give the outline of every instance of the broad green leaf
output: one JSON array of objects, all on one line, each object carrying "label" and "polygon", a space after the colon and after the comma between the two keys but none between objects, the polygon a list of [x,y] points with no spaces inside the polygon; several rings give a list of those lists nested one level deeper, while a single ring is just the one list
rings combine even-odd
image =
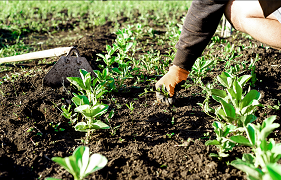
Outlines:
[{"label": "broad green leaf", "polygon": [[92,110],[91,112],[91,106],[88,104],[83,105],[79,106],[74,109],[75,112],[78,112],[82,114],[87,117],[92,117],[94,115],[93,112]]},{"label": "broad green leaf", "polygon": [[114,114],[114,109],[112,109],[109,114],[108,117],[109,119],[113,118]]},{"label": "broad green leaf", "polygon": [[252,76],[250,75],[245,75],[243,76],[238,78],[238,81],[242,88],[246,83]]},{"label": "broad green leaf", "polygon": [[219,155],[214,153],[210,153],[209,156],[212,157],[219,157]]},{"label": "broad green leaf", "polygon": [[78,179],[79,177],[79,172],[80,170],[77,164],[76,163],[76,158],[75,160],[74,156],[68,156],[70,157],[66,157],[64,158],[67,165],[70,170],[69,172],[74,176],[74,179]]},{"label": "broad green leaf", "polygon": [[91,119],[95,117],[97,117],[105,113],[107,110],[109,106],[108,105],[100,104],[96,104],[93,106],[91,106],[87,104],[86,105],[82,105],[75,108],[75,112],[77,112],[81,113],[86,117],[88,118],[86,119]]},{"label": "broad green leaf", "polygon": [[89,160],[89,156],[90,154],[89,147],[81,146],[82,147],[81,149],[83,150],[80,150],[80,154],[79,163],[78,165],[80,169],[80,177],[81,179],[85,177],[86,177],[86,175],[85,171],[87,170],[90,158]]},{"label": "broad green leaf", "polygon": [[83,89],[84,90],[88,89],[85,87],[82,79],[78,77],[67,77],[67,79],[71,84],[75,85],[78,89],[79,90]]},{"label": "broad green leaf", "polygon": [[245,126],[250,123],[254,122],[257,118],[255,115],[251,114],[250,114],[246,116],[244,122],[243,121],[244,126]]},{"label": "broad green leaf", "polygon": [[62,180],[58,178],[46,177],[48,178],[43,179],[46,180]]},{"label": "broad green leaf", "polygon": [[217,78],[220,83],[225,87],[229,87],[228,86],[227,78],[223,78],[219,76]]},{"label": "broad green leaf", "polygon": [[266,140],[267,139],[263,139],[261,140],[260,141],[259,146],[262,151],[267,151],[268,149],[268,144]]},{"label": "broad green leaf", "polygon": [[230,99],[235,108],[239,108],[239,102],[236,94],[234,90],[232,89],[227,89],[228,95],[229,98],[230,96]]},{"label": "broad green leaf", "polygon": [[261,95],[260,94],[259,92],[255,90],[251,90],[250,92],[246,94],[246,95],[242,100],[240,104],[240,109],[241,109],[249,105],[254,101],[252,100],[259,100]]},{"label": "broad green leaf", "polygon": [[52,160],[53,161],[60,165],[61,166],[69,172],[70,172],[70,170],[65,161],[65,158],[59,157],[53,157]]},{"label": "broad green leaf", "polygon": [[232,84],[233,84],[234,78],[232,78],[228,77],[227,80],[228,86],[226,87],[231,88]]},{"label": "broad green leaf", "polygon": [[273,180],[280,180],[281,178],[281,165],[274,163],[276,164],[267,164],[266,167],[270,176],[272,179]]},{"label": "broad green leaf", "polygon": [[260,169],[253,167],[255,166],[247,162],[242,161],[241,159],[237,159],[237,160],[232,161],[230,164],[238,169],[242,170],[242,171],[247,173],[249,177],[250,176],[251,176],[256,179],[261,179],[261,178],[264,173],[259,170]]},{"label": "broad green leaf", "polygon": [[91,129],[110,129],[110,126],[109,126],[101,121],[99,120],[98,119],[95,123],[91,123],[90,126]]},{"label": "broad green leaf", "polygon": [[88,100],[87,96],[83,95],[78,95],[74,93],[73,92],[74,97],[72,99],[73,103],[77,106],[86,105],[84,104],[89,104],[89,98]]},{"label": "broad green leaf", "polygon": [[236,115],[234,107],[230,104],[226,102],[222,99],[220,101],[222,105],[222,107],[224,111],[227,116],[227,117],[236,118]]},{"label": "broad green leaf", "polygon": [[224,111],[220,106],[218,109],[217,107],[215,114],[216,112],[216,115],[221,119],[227,119],[225,118],[226,116],[226,115]]},{"label": "broad green leaf", "polygon": [[246,128],[246,132],[251,144],[254,146],[256,142],[256,135],[254,127],[250,124],[248,124]]},{"label": "broad green leaf", "polygon": [[225,151],[229,151],[233,149],[233,148],[236,144],[232,142],[228,141],[226,142],[225,143],[225,148],[224,146]]},{"label": "broad green leaf", "polygon": [[205,144],[206,146],[211,145],[220,145],[220,142],[216,140],[209,140],[205,142]]},{"label": "broad green leaf", "polygon": [[270,125],[268,125],[261,130],[260,134],[260,138],[263,139],[267,138],[267,137],[272,131],[280,126],[280,124],[274,123]]},{"label": "broad green leaf", "polygon": [[266,127],[268,125],[272,124],[275,120],[277,116],[276,115],[272,115],[274,116],[271,116],[265,119],[262,124],[262,128]]},{"label": "broad green leaf", "polygon": [[92,83],[92,87],[95,87],[98,80],[96,77],[95,79],[93,79]]},{"label": "broad green leaf", "polygon": [[220,102],[221,99],[223,99],[218,96],[212,95],[212,97],[215,101]]},{"label": "broad green leaf", "polygon": [[221,123],[217,121],[214,121],[212,125],[213,125],[215,133],[220,137],[221,135],[222,130],[221,127]]},{"label": "broad green leaf", "polygon": [[[90,72],[85,71],[87,70],[80,69],[80,71],[84,85],[84,88],[85,86],[87,90],[91,90],[91,76]],[[83,73],[83,77],[82,75]]]},{"label": "broad green leaf", "polygon": [[100,80],[103,79],[102,76],[101,72],[98,70],[93,70],[93,71],[98,79]]},{"label": "broad green leaf", "polygon": [[231,124],[230,124],[226,126],[224,131],[222,137],[226,137],[229,133],[236,130],[236,126],[235,126]]},{"label": "broad green leaf", "polygon": [[236,95],[236,99],[239,103],[242,98],[242,88],[240,84],[236,81],[234,81],[233,85],[233,89]]},{"label": "broad green leaf", "polygon": [[85,78],[86,75],[90,73],[88,72],[84,69],[80,69],[79,71],[82,78],[82,79]]},{"label": "broad green leaf", "polygon": [[229,88],[229,87],[228,80],[229,82],[228,78],[232,78],[232,76],[231,76],[227,73],[226,72],[222,72],[222,74],[218,76],[217,77],[218,81],[225,87]]},{"label": "broad green leaf", "polygon": [[228,157],[230,155],[222,152],[220,152],[217,154],[221,157]]},{"label": "broad green leaf", "polygon": [[106,112],[109,107],[108,105],[104,104],[95,104],[97,105],[93,106],[91,110],[93,111],[94,117],[96,117],[100,116]]},{"label": "broad green leaf", "polygon": [[202,65],[202,69],[206,69],[208,67],[213,64],[214,61],[210,60],[206,60],[208,61],[203,61],[205,62],[203,66]]},{"label": "broad green leaf", "polygon": [[225,91],[224,90],[214,89],[209,90],[211,91],[211,95],[217,96],[223,98],[225,98],[227,95]]},{"label": "broad green leaf", "polygon": [[242,108],[241,113],[242,115],[246,115],[253,114],[254,110],[256,109],[257,105],[259,105],[258,101],[257,100],[253,100],[251,105],[245,106],[247,107]]},{"label": "broad green leaf", "polygon": [[98,154],[94,154],[90,157],[88,166],[85,172],[84,173],[84,177],[85,177],[94,172],[95,171],[102,169],[107,163],[108,161],[106,157],[102,155]]},{"label": "broad green leaf", "polygon": [[76,131],[84,132],[88,132],[88,125],[84,122],[78,122],[74,127]]},{"label": "broad green leaf", "polygon": [[113,71],[120,75],[121,73],[122,75],[122,70],[121,72],[118,68],[112,68],[112,72]]},{"label": "broad green leaf", "polygon": [[255,158],[253,155],[254,154],[250,154],[246,153],[248,154],[243,154],[242,160],[248,163],[253,164],[254,164]]},{"label": "broad green leaf", "polygon": [[234,125],[230,124],[226,126],[227,130],[228,128],[230,132],[236,131],[237,127]]},{"label": "broad green leaf", "polygon": [[238,136],[231,136],[230,139],[231,140],[239,144],[248,145],[246,146],[251,146],[251,144],[247,138],[241,135],[236,135]]},{"label": "broad green leaf", "polygon": [[272,149],[271,151],[276,154],[281,154],[281,144],[279,143],[277,144],[275,144]]},{"label": "broad green leaf", "polygon": [[104,55],[102,54],[95,54],[98,56],[102,58],[102,59],[106,59]]}]

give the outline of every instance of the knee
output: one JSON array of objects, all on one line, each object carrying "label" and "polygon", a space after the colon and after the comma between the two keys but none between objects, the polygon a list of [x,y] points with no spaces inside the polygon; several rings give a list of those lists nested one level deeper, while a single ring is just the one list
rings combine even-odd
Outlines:
[{"label": "knee", "polygon": [[247,20],[250,18],[255,18],[262,17],[263,15],[258,0],[252,1],[244,1],[230,0],[227,4],[225,8],[225,15],[228,20],[236,30],[240,31],[245,32],[245,28],[243,27],[247,26]]},{"label": "knee", "polygon": [[243,31],[243,19],[247,17],[247,15],[239,7],[239,3],[235,2],[235,0],[232,0],[228,2],[225,8],[225,13],[224,11],[225,16],[227,19],[232,25],[236,30],[244,32]]}]

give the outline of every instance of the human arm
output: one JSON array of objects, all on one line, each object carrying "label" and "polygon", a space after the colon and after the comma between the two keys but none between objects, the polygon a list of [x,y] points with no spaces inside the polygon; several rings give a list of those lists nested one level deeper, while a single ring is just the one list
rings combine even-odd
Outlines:
[{"label": "human arm", "polygon": [[225,5],[228,1],[204,0],[195,0],[189,9],[184,22],[179,40],[176,45],[177,51],[172,65],[178,68],[170,68],[169,72],[159,80],[156,84],[156,89],[161,88],[164,83],[166,88],[169,93],[169,99],[160,93],[156,93],[157,100],[167,104],[171,104],[175,101],[171,99],[174,95],[174,89],[179,82],[178,80],[185,81],[196,59],[200,56],[214,34],[223,13]]}]

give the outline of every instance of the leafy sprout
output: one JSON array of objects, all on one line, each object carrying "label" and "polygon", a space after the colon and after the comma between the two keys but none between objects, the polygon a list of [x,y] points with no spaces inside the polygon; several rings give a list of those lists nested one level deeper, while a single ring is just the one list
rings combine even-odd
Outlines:
[{"label": "leafy sprout", "polygon": [[[107,163],[107,158],[100,154],[93,154],[89,157],[90,153],[89,148],[85,146],[79,146],[79,147],[75,149],[72,156],[66,157],[65,158],[59,157],[53,157],[52,160],[57,163],[73,175],[74,179],[75,180],[82,180],[92,173],[103,168]],[[46,178],[46,180],[52,180],[55,178]]]}]

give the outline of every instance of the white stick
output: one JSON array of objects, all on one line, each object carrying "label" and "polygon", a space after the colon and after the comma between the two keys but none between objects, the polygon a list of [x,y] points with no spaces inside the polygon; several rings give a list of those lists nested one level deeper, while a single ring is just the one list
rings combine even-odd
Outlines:
[{"label": "white stick", "polygon": [[44,58],[56,56],[60,56],[60,55],[68,53],[72,47],[59,47],[61,48],[56,48],[48,50],[46,50],[35,52],[19,55],[14,56],[10,57],[0,58],[0,64],[3,63],[19,61],[22,61],[36,59]]}]

